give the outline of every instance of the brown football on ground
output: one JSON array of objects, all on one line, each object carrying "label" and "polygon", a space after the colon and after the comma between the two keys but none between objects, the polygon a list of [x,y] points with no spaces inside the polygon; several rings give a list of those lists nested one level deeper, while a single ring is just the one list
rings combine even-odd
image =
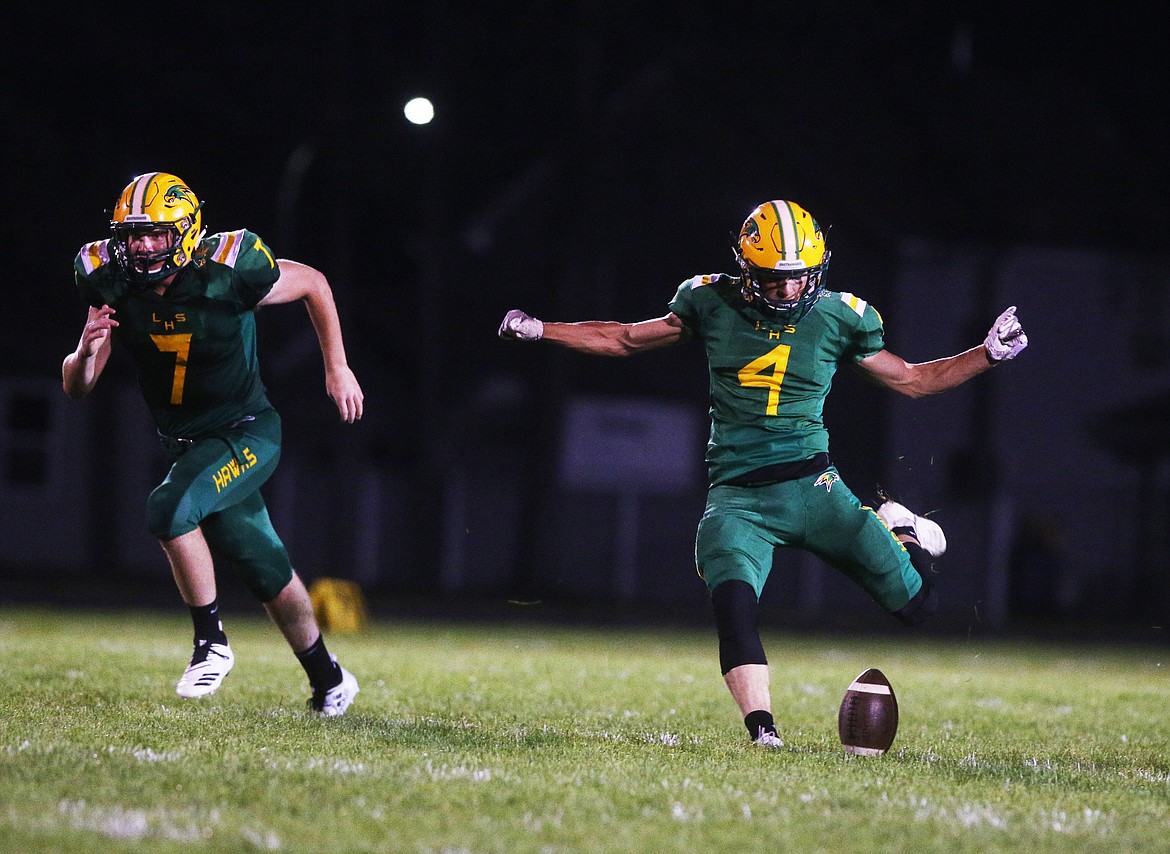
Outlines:
[{"label": "brown football on ground", "polygon": [[862,673],[850,684],[839,707],[838,726],[840,740],[847,753],[865,756],[881,756],[890,748],[896,735],[898,724],[898,709],[896,697],[889,681],[881,671],[871,667]]}]

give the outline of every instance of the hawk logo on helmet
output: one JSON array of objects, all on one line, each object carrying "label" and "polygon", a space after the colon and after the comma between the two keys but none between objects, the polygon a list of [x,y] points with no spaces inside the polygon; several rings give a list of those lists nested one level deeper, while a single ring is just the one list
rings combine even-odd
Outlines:
[{"label": "hawk logo on helmet", "polygon": [[753,244],[759,244],[761,240],[761,232],[758,224],[755,219],[750,219],[744,223],[741,232],[739,236],[740,240],[745,240],[749,241]]},{"label": "hawk logo on helmet", "polygon": [[814,488],[820,486],[825,486],[827,492],[831,492],[832,485],[840,480],[839,475],[833,471],[824,471],[817,479],[814,484]]},{"label": "hawk logo on helmet", "polygon": [[182,185],[173,185],[168,187],[164,194],[164,203],[170,207],[181,202],[194,203],[194,195],[188,188]]}]

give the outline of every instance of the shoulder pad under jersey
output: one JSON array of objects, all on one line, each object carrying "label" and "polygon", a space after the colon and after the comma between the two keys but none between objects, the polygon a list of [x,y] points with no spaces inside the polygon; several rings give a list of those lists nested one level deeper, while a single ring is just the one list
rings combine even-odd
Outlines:
[{"label": "shoulder pad under jersey", "polygon": [[686,280],[683,284],[693,289],[706,286],[717,285],[730,281],[734,278],[724,273],[715,273],[713,274],[704,274],[696,275]]},{"label": "shoulder pad under jersey", "polygon": [[884,322],[879,312],[865,300],[849,292],[830,292],[829,295],[836,303],[838,301],[864,321],[867,310],[872,311],[878,323],[884,326]]},{"label": "shoulder pad under jersey", "polygon": [[74,260],[74,281],[84,300],[89,305],[97,307],[105,303],[112,304],[126,294],[129,288],[129,282],[123,271],[110,255],[108,239],[85,244],[79,251]]},{"label": "shoulder pad under jersey", "polygon": [[866,301],[848,292],[839,292],[836,296],[859,316],[864,316],[865,310],[868,304]]},{"label": "shoulder pad under jersey", "polygon": [[205,238],[200,244],[196,252],[196,257],[199,262],[210,261],[234,268],[240,266],[276,268],[276,262],[271,250],[266,246],[259,236],[245,229],[216,233]]},{"label": "shoulder pad under jersey", "polygon": [[109,238],[103,240],[87,243],[80,249],[75,260],[75,267],[80,275],[89,276],[98,269],[109,264],[112,260],[109,251]]}]

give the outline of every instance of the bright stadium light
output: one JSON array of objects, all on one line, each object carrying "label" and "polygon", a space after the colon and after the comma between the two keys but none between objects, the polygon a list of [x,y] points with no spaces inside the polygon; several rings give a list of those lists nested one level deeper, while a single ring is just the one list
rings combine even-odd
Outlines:
[{"label": "bright stadium light", "polygon": [[404,106],[403,112],[407,120],[416,125],[424,125],[430,123],[434,117],[434,108],[430,100],[424,97],[416,97],[407,102]]}]

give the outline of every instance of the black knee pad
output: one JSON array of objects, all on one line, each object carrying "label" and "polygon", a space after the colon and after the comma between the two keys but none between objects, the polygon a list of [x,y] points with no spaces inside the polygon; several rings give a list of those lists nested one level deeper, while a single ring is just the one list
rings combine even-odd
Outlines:
[{"label": "black knee pad", "polygon": [[712,602],[719,639],[719,649],[721,670],[724,675],[732,669],[745,664],[768,664],[758,632],[758,599],[751,585],[739,580],[729,580],[718,585],[712,593]]}]

